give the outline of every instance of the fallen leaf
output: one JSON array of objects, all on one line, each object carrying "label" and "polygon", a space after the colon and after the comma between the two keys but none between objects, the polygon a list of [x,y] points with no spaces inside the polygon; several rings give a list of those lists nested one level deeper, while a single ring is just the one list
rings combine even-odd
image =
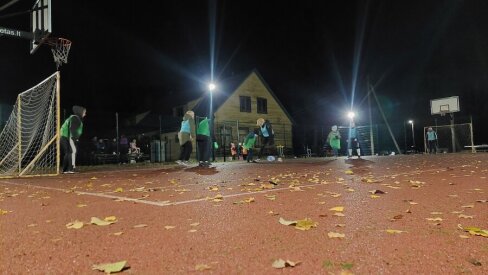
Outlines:
[{"label": "fallen leaf", "polygon": [[391,229],[387,229],[386,232],[392,234],[398,234],[403,233],[408,231],[397,230]]},{"label": "fallen leaf", "polygon": [[76,206],[79,208],[85,207],[88,205],[84,204],[77,204]]},{"label": "fallen leaf", "polygon": [[296,221],[290,221],[286,220],[281,217],[280,216],[279,222],[280,224],[287,225],[287,226],[290,225],[294,225],[298,222]]},{"label": "fallen leaf", "polygon": [[350,192],[354,192],[355,190],[351,188],[347,188],[349,189],[346,189],[346,191]]},{"label": "fallen leaf", "polygon": [[345,209],[344,208],[343,206],[339,206],[335,207],[328,209],[331,211],[341,212]]},{"label": "fallen leaf", "polygon": [[35,227],[38,225],[36,224],[31,224],[27,225],[27,227]]},{"label": "fallen leaf", "polygon": [[474,205],[463,205],[465,206],[460,206],[463,208],[474,208]]},{"label": "fallen leaf", "polygon": [[277,259],[279,260],[275,260],[272,264],[272,267],[279,269],[287,267],[294,267],[300,263],[301,262],[294,262],[289,260]]},{"label": "fallen leaf", "polygon": [[115,232],[117,233],[113,233],[113,235],[118,236],[122,235],[124,233],[122,232]]},{"label": "fallen leaf", "polygon": [[403,218],[403,215],[400,214],[393,217],[394,220],[398,220]]},{"label": "fallen leaf", "polygon": [[410,209],[408,209],[404,212],[407,213],[412,213]]},{"label": "fallen leaf", "polygon": [[439,217],[435,217],[437,218],[425,218],[429,221],[443,221],[443,219]]},{"label": "fallen leaf", "polygon": [[117,188],[113,191],[116,192],[123,192],[123,188],[119,187],[120,188]]},{"label": "fallen leaf", "polygon": [[9,211],[0,209],[0,215],[4,215],[10,212],[12,211]]},{"label": "fallen leaf", "polygon": [[166,231],[167,230],[173,229],[177,226],[165,226]]},{"label": "fallen leaf", "polygon": [[336,216],[343,217],[346,215],[340,212],[337,212],[332,215]]},{"label": "fallen leaf", "polygon": [[211,266],[210,266],[206,264],[198,264],[195,266],[195,270],[198,271],[203,271],[211,269]]},{"label": "fallen leaf", "polygon": [[457,217],[462,218],[469,219],[473,219],[473,216],[466,215],[462,214],[461,214]]},{"label": "fallen leaf", "polygon": [[298,220],[295,226],[296,229],[306,231],[304,230],[309,230],[312,228],[318,227],[317,226],[317,222],[315,222],[308,218],[306,218],[302,220]]},{"label": "fallen leaf", "polygon": [[71,222],[67,224],[66,223],[66,227],[69,229],[79,229],[83,227],[84,225],[84,223],[80,221],[76,220],[73,222]]},{"label": "fallen leaf", "polygon": [[134,225],[133,228],[143,228],[149,226],[146,224],[137,224],[139,225]]},{"label": "fallen leaf", "polygon": [[355,173],[351,170],[346,170],[345,173],[347,175],[352,175]]},{"label": "fallen leaf", "polygon": [[345,236],[345,234],[338,233],[334,232],[328,232],[328,237],[331,238],[344,238]]},{"label": "fallen leaf", "polygon": [[109,217],[106,217],[105,216],[104,221],[111,222],[116,222],[117,220],[118,219],[114,216],[107,216]]},{"label": "fallen leaf", "polygon": [[469,236],[465,235],[459,235],[460,238],[466,239],[471,238]]},{"label": "fallen leaf", "polygon": [[198,222],[190,224],[190,226],[196,227],[197,226],[201,223]]},{"label": "fallen leaf", "polygon": [[267,195],[264,195],[266,199],[274,201],[276,199],[276,195],[271,195],[265,194]]},{"label": "fallen leaf", "polygon": [[409,201],[409,204],[412,205],[417,205],[418,203],[411,201]]},{"label": "fallen leaf", "polygon": [[488,201],[488,200],[478,200],[475,202],[483,203],[487,203]]},{"label": "fallen leaf", "polygon": [[95,177],[93,177],[89,179],[93,180],[96,180],[98,178]]},{"label": "fallen leaf", "polygon": [[482,265],[481,262],[480,262],[476,259],[473,258],[467,261],[471,262],[470,263],[476,266],[480,266]]},{"label": "fallen leaf", "polygon": [[190,233],[193,233],[198,231],[196,229],[192,229],[187,231]]},{"label": "fallen leaf", "polygon": [[371,190],[373,191],[368,191],[369,193],[374,194],[385,194],[385,192],[381,190]]},{"label": "fallen leaf", "polygon": [[104,226],[109,225],[115,223],[115,221],[108,221],[102,220],[97,217],[91,217],[91,219],[90,223],[93,224],[100,226]]},{"label": "fallen leaf", "polygon": [[335,224],[336,227],[344,227],[347,225],[343,224]]},{"label": "fallen leaf", "polygon": [[382,196],[374,195],[370,195],[371,198],[374,199],[380,198]]},{"label": "fallen leaf", "polygon": [[348,270],[352,268],[353,267],[353,263],[341,263],[341,268],[346,269],[344,270]]},{"label": "fallen leaf", "polygon": [[318,204],[323,205],[327,202],[323,201],[322,202],[318,202]]},{"label": "fallen leaf", "polygon": [[116,273],[122,271],[124,268],[127,262],[128,261],[121,261],[119,262],[111,263],[97,264],[92,266],[92,269],[102,271],[108,274],[112,273]]}]

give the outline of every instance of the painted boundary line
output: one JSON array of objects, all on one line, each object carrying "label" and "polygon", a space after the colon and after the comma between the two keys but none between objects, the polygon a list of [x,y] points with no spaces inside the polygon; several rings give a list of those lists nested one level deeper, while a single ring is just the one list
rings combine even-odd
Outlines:
[{"label": "painted boundary line", "polygon": [[[204,198],[175,202],[161,202],[137,199],[127,197],[110,195],[105,193],[98,193],[79,191],[74,191],[70,189],[66,189],[42,186],[27,184],[14,183],[8,181],[0,180],[0,183],[24,187],[36,188],[67,193],[72,193],[80,195],[85,195],[112,199],[116,199],[124,201],[128,201],[162,207],[169,206],[186,204],[204,201],[208,198]],[[228,198],[249,195],[258,194],[262,194],[272,192],[285,190],[289,190],[289,187],[284,187],[280,188],[258,191],[250,192],[244,192],[233,194],[223,196],[223,198]],[[447,169],[430,169],[426,170],[419,170],[411,172],[407,172],[396,174],[378,176],[378,178],[384,178],[396,176],[407,175],[430,172],[435,171],[447,171]],[[298,187],[303,188],[325,185],[321,183],[316,184],[302,185]],[[451,167],[454,168],[458,168],[463,166]]]}]

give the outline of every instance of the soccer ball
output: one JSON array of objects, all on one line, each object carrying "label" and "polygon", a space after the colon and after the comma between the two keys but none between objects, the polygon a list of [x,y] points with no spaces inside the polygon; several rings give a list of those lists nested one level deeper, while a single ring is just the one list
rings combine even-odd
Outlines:
[{"label": "soccer ball", "polygon": [[275,157],[273,156],[269,156],[268,155],[267,160],[271,162],[274,161],[275,161]]}]

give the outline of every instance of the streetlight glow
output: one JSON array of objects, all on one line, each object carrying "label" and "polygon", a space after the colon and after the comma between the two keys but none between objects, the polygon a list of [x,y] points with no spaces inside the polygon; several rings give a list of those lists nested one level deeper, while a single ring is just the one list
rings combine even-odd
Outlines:
[{"label": "streetlight glow", "polygon": [[409,124],[413,124],[413,120],[409,120],[408,122]]},{"label": "streetlight glow", "polygon": [[216,85],[213,83],[209,83],[208,86],[208,90],[211,92],[215,90],[216,89]]},{"label": "streetlight glow", "polygon": [[355,113],[353,112],[348,112],[347,116],[351,119],[353,119],[355,117]]}]

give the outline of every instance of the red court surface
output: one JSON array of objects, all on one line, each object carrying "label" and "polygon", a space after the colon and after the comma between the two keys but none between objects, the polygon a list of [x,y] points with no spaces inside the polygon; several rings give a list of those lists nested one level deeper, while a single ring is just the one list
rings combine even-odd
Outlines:
[{"label": "red court surface", "polygon": [[[432,155],[369,157],[359,160],[292,159],[281,162],[251,164],[240,162],[217,163],[214,168],[186,168],[169,165],[145,167],[119,166],[101,171],[87,171],[72,175],[21,179],[0,179],[0,274],[96,274],[101,272],[92,270],[94,264],[128,261],[124,273],[139,274],[186,274],[201,273],[224,274],[450,274],[488,274],[488,238],[465,231],[466,226],[488,230],[488,154],[458,154],[454,155]],[[293,225],[280,224],[280,217],[290,222],[310,218],[317,226],[300,231]],[[115,215],[116,222],[107,226],[89,225],[91,217],[103,218]],[[300,263],[294,267],[274,268],[272,263],[279,258]],[[81,229],[68,229],[67,224],[77,220],[85,223]],[[343,207],[343,211],[331,211],[335,207]],[[337,233],[335,238],[328,237]]]}]

